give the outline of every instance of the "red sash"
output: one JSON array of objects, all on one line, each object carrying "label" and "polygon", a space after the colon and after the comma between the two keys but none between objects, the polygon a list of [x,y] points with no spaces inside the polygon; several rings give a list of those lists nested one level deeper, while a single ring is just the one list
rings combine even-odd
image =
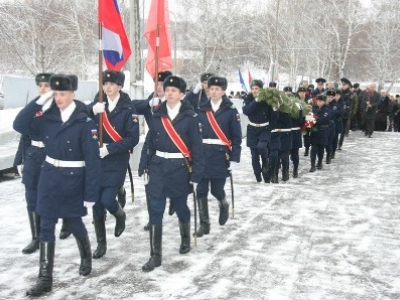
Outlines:
[{"label": "red sash", "polygon": [[180,152],[191,161],[191,155],[190,150],[189,150],[184,142],[178,134],[172,124],[170,120],[167,116],[162,116],[161,119],[164,128],[171,139]]},{"label": "red sash", "polygon": [[229,149],[230,150],[232,150],[232,145],[230,140],[228,140],[228,139],[221,129],[216,120],[211,110],[207,110],[206,113],[208,120],[213,130],[217,136]]},{"label": "red sash", "polygon": [[102,113],[103,119],[103,126],[108,135],[112,138],[114,142],[118,142],[122,140],[123,139],[120,135],[114,128],[111,124],[109,120],[106,112],[104,112]]}]

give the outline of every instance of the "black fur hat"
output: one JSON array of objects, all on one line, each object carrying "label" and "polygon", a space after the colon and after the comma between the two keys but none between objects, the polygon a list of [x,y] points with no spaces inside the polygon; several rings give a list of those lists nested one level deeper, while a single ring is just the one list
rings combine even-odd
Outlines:
[{"label": "black fur hat", "polygon": [[314,81],[318,84],[322,84],[326,83],[326,79],[322,78],[318,78]]},{"label": "black fur hat", "polygon": [[350,81],[351,80],[349,80],[346,78],[342,78],[339,80],[343,83],[341,84],[346,84],[350,86],[351,88],[352,85]]},{"label": "black fur hat", "polygon": [[227,88],[228,82],[227,84],[227,79],[223,77],[215,76],[211,76],[213,77],[208,78],[207,84],[208,82],[208,87],[213,86],[217,86],[221,87],[224,92]]},{"label": "black fur hat", "polygon": [[37,86],[40,84],[38,83],[45,82],[50,82],[50,77],[55,74],[51,73],[38,73],[35,77],[35,81]]},{"label": "black fur hat", "polygon": [[78,86],[78,80],[77,76],[73,75],[55,74],[50,77],[50,86],[52,90],[57,91],[76,91]]},{"label": "black fur hat", "polygon": [[262,89],[264,84],[263,83],[261,80],[255,79],[254,81],[253,79],[250,85],[250,87],[257,86],[261,89]]},{"label": "black fur hat", "polygon": [[124,73],[117,71],[109,70],[105,70],[107,71],[103,71],[102,77],[103,83],[104,84],[107,82],[111,82],[116,84],[120,86],[122,86],[124,85],[125,77]]},{"label": "black fur hat", "polygon": [[170,76],[173,75],[172,72],[167,70],[168,71],[163,71],[158,73],[158,82],[164,82],[165,79]]},{"label": "black fur hat", "polygon": [[316,96],[316,99],[322,101],[326,101],[326,95],[322,94],[320,94]]},{"label": "black fur hat", "polygon": [[277,83],[273,81],[269,83],[269,87],[272,88],[276,88],[277,87]]},{"label": "black fur hat", "polygon": [[164,80],[163,84],[163,88],[164,90],[168,87],[170,86],[178,88],[181,91],[179,92],[185,93],[187,84],[186,83],[184,79],[178,76],[170,75]]},{"label": "black fur hat", "polygon": [[336,94],[337,93],[333,90],[329,90],[327,91],[326,92],[326,96],[335,96]]},{"label": "black fur hat", "polygon": [[201,82],[208,81],[209,78],[215,75],[212,73],[203,73],[202,75],[201,73],[200,80]]}]

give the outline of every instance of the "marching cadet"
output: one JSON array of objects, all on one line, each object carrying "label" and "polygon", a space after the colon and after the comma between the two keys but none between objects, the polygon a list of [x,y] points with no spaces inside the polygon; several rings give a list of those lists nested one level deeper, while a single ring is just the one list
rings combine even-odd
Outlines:
[{"label": "marching cadet", "polygon": [[[302,87],[301,86],[298,90],[297,94],[299,99],[304,103],[314,105],[311,103],[313,103],[311,99],[310,101],[310,95],[307,95],[308,91],[306,88]],[[304,156],[308,156],[309,154],[309,149],[311,145],[310,142],[310,136],[309,132],[305,132],[303,136],[303,140],[305,149]]]},{"label": "marching cadet", "polygon": [[346,78],[341,78],[342,88],[341,98],[344,104],[345,111],[342,118],[343,126],[343,131],[341,134],[339,139],[338,150],[341,150],[344,140],[344,136],[348,136],[350,127],[351,119],[353,115],[357,112],[358,100],[356,94],[351,91],[352,83]]},{"label": "marching cadet", "polygon": [[334,159],[339,139],[339,134],[343,133],[344,128],[343,127],[343,123],[342,118],[345,110],[345,106],[344,103],[341,98],[341,91],[342,90],[338,89],[335,92],[334,101],[331,102],[332,116],[333,121],[334,119],[335,132],[334,137],[332,141],[332,150],[330,159]]},{"label": "marching cadet", "polygon": [[278,183],[279,166],[281,163],[282,171],[282,180],[286,182],[289,178],[289,157],[290,151],[292,147],[292,118],[290,114],[282,112],[279,112],[279,116],[276,124],[276,128],[272,130],[273,133],[277,133],[279,137],[280,141],[280,146],[278,154],[278,159],[274,169],[273,177],[273,183]]},{"label": "marching cadet", "polygon": [[[37,193],[37,189],[41,166],[45,158],[44,144],[39,133],[31,131],[29,135],[21,135],[17,153],[15,159],[14,164],[17,168],[19,173],[22,178],[22,182],[25,186],[25,195],[32,238],[31,242],[22,250],[22,253],[29,254],[34,252],[39,249],[40,216],[36,213]],[[50,77],[53,73],[40,73],[35,76],[35,81],[38,88],[39,96],[40,96],[50,91]],[[63,220],[60,238],[63,239],[67,237],[71,234],[67,228],[66,224]],[[52,102],[48,102],[37,114],[39,115],[44,113],[50,106]]]},{"label": "marching cadet", "polygon": [[[156,92],[157,96],[154,98],[154,92],[150,94],[147,100],[132,100],[133,105],[135,108],[138,115],[144,115],[146,122],[149,127],[150,121],[154,108],[158,107],[161,103],[165,101],[165,95],[163,85],[164,80],[168,77],[172,75],[172,72],[168,71],[163,71],[158,73]],[[168,211],[169,215],[173,215],[175,211],[170,200],[169,211]],[[144,227],[144,231],[148,231],[150,226],[149,221]],[[148,201],[148,197],[146,197],[146,202],[147,206],[149,205]],[[155,82],[155,77],[154,80]],[[149,207],[148,208],[149,211]]]},{"label": "marching cadet", "polygon": [[97,259],[102,257],[106,253],[107,248],[105,222],[106,210],[116,217],[115,237],[119,237],[125,229],[125,225],[126,215],[119,203],[115,199],[120,188],[124,184],[130,157],[130,150],[136,146],[139,140],[139,128],[137,114],[128,95],[121,91],[126,76],[121,72],[107,70],[103,72],[103,90],[106,96],[103,103],[97,102],[89,105],[91,115],[98,125],[100,121],[100,115],[102,115],[102,124],[104,131],[103,141],[104,143],[100,149],[101,165],[101,170],[100,189],[97,201],[93,206],[93,216],[97,242],[97,248],[93,254],[93,258]]},{"label": "marching cadet", "polygon": [[195,112],[198,112],[202,104],[208,101],[210,96],[208,84],[208,79],[215,74],[211,73],[202,73],[200,77],[200,83],[198,83],[194,89],[186,95],[184,99],[190,103],[193,107],[195,110]]},{"label": "marching cadet", "polygon": [[[298,178],[299,157],[299,149],[302,148],[302,133],[301,129],[304,125],[305,121],[305,117],[303,115],[303,110],[301,104],[296,104],[299,109],[299,113],[298,118],[292,118],[291,122],[292,126],[291,130],[292,136],[292,143],[290,153],[290,158],[293,163],[293,178]],[[305,88],[298,88],[304,90],[304,95],[305,93]]]},{"label": "marching cadet", "polygon": [[[253,80],[251,83],[251,91],[244,100],[243,113],[249,118],[249,122],[247,126],[247,145],[250,149],[252,160],[252,166],[257,182],[261,182],[263,177],[265,181],[268,168],[268,151],[271,138],[271,126],[275,126],[276,121],[279,113],[273,110],[273,108],[265,102],[258,101],[258,95],[263,86],[263,82],[260,80]],[[261,159],[261,165],[260,162],[260,157]]]},{"label": "marching cadet", "polygon": [[77,82],[77,76],[53,75],[50,79],[50,86],[54,93],[54,105],[43,115],[34,117],[49,101],[53,95],[52,91],[46,93],[29,103],[17,116],[14,122],[14,129],[23,134],[39,133],[43,140],[46,156],[42,166],[38,186],[38,196],[36,210],[41,217],[40,226],[40,265],[38,279],[36,283],[26,294],[30,296],[39,296],[52,290],[55,243],[55,228],[58,218],[63,218],[77,241],[81,259],[79,274],[85,276],[90,275],[92,268],[92,261],[89,236],[81,217],[88,213],[83,201],[95,202],[98,195],[100,164],[97,134],[97,130],[93,121],[88,117],[86,105],[74,99]]},{"label": "marching cadet", "polygon": [[185,93],[186,83],[182,78],[175,76],[168,76],[163,84],[166,100],[154,111],[143,148],[138,171],[139,176],[148,176],[148,182],[145,187],[150,203],[149,208],[150,230],[150,259],[143,265],[142,270],[148,272],[161,265],[162,259],[162,223],[167,196],[171,199],[179,220],[179,225],[181,237],[180,253],[184,254],[190,252],[190,212],[187,202],[188,195],[193,192],[203,175],[204,165],[204,157],[202,149],[202,140],[199,119],[189,103],[181,100]]},{"label": "marching cadet", "polygon": [[326,93],[326,99],[327,97],[326,103],[327,105],[330,110],[331,117],[329,121],[328,140],[326,147],[325,146],[326,152],[326,164],[330,164],[331,162],[331,157],[333,150],[333,144],[335,140],[335,131],[336,133],[335,124],[335,120],[336,116],[335,114],[337,110],[334,99],[335,95],[336,94],[334,90],[327,90]]},{"label": "marching cadet", "polygon": [[326,83],[326,79],[322,78],[318,78],[314,81],[317,83],[317,88],[314,89],[311,94],[311,98],[315,98],[318,95],[325,92],[324,85]]},{"label": "marching cadet", "polygon": [[197,194],[199,207],[200,223],[200,228],[195,234],[199,237],[210,233],[210,225],[208,205],[208,195],[210,188],[212,195],[219,201],[219,223],[221,226],[225,224],[229,217],[229,204],[226,199],[226,195],[224,190],[226,179],[233,171],[237,169],[240,160],[242,136],[239,113],[233,104],[225,94],[227,87],[227,81],[225,77],[213,76],[208,79],[208,86],[211,99],[200,107],[199,116],[202,126],[203,148],[205,160],[205,168],[204,175],[197,187]]},{"label": "marching cadet", "polygon": [[310,172],[315,172],[316,168],[316,158],[318,157],[317,169],[322,169],[322,162],[324,154],[324,149],[328,142],[329,126],[329,121],[331,116],[330,110],[326,104],[326,96],[322,94],[317,95],[317,106],[313,106],[313,112],[316,116],[316,121],[315,125],[318,131],[311,132],[310,138],[311,146],[311,153],[310,157],[311,161],[311,167]]}]

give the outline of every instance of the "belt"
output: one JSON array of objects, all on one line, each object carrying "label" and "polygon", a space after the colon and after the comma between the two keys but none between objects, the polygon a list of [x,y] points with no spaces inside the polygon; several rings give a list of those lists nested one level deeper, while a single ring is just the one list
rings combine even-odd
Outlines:
[{"label": "belt", "polygon": [[173,159],[182,158],[180,159],[184,158],[183,154],[181,153],[173,153],[158,151],[157,149],[156,153],[156,157],[157,156],[167,159]]},{"label": "belt", "polygon": [[270,131],[272,132],[270,133],[279,132],[289,132],[293,129],[275,129]]},{"label": "belt", "polygon": [[219,139],[203,139],[203,143],[206,144],[222,145],[227,145],[224,143]]},{"label": "belt", "polygon": [[291,128],[292,131],[296,130],[300,130],[302,128],[298,127],[294,127],[296,128]]},{"label": "belt", "polygon": [[260,124],[256,123],[249,122],[248,124],[255,127],[265,127],[269,125],[269,122],[263,123]]},{"label": "belt", "polygon": [[48,156],[46,156],[45,161],[51,164],[56,167],[65,167],[74,168],[81,167],[85,167],[85,161],[66,161],[54,159]]},{"label": "belt", "polygon": [[31,143],[31,145],[36,147],[43,148],[44,148],[44,143],[41,141],[36,141],[32,140]]}]

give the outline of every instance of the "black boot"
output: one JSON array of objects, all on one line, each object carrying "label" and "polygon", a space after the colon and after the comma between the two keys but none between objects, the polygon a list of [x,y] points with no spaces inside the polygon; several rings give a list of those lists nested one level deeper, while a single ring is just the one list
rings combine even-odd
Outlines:
[{"label": "black boot", "polygon": [[181,254],[185,254],[189,252],[190,252],[191,248],[190,228],[190,227],[190,221],[186,223],[183,223],[179,222],[179,226],[181,237],[181,244],[179,249],[179,253]]},{"label": "black boot", "polygon": [[161,266],[162,258],[162,225],[150,225],[149,231],[150,235],[150,258],[146,264],[142,266],[142,270],[145,272],[149,272],[153,270],[157,267]]},{"label": "black boot", "polygon": [[94,252],[93,254],[93,258],[96,259],[103,257],[107,250],[106,234],[105,221],[105,217],[104,215],[99,217],[94,218],[94,222],[96,235],[97,243],[97,248]]},{"label": "black boot", "polygon": [[267,172],[263,173],[265,172],[262,172],[262,176],[265,183],[270,183],[271,179],[269,173],[268,175],[268,170]]},{"label": "black boot", "polygon": [[81,260],[81,262],[79,270],[79,274],[85,276],[89,275],[91,273],[92,269],[92,261],[91,246],[88,234],[86,237],[80,240],[76,239],[80,254]]},{"label": "black boot", "polygon": [[175,211],[172,200],[170,200],[169,207],[168,215],[169,214],[171,217],[175,212]]},{"label": "black boot", "polygon": [[335,158],[335,152],[332,152],[331,155],[330,159],[331,157],[331,160]]},{"label": "black boot", "polygon": [[32,240],[22,251],[22,253],[26,254],[30,254],[34,252],[39,249],[39,239],[40,221],[40,217],[36,212],[32,211],[28,211],[28,214],[30,226],[31,230]]},{"label": "black boot", "polygon": [[256,180],[257,182],[261,182],[262,180],[261,173],[255,173]]},{"label": "black boot", "polygon": [[271,182],[274,183],[278,184],[279,183],[278,174],[279,168],[277,167],[275,168],[273,168],[271,172]]},{"label": "black boot", "polygon": [[119,206],[118,210],[113,215],[115,216],[116,220],[115,233],[115,237],[119,237],[123,232],[125,229],[126,214],[125,213],[121,207]]},{"label": "black boot", "polygon": [[326,157],[326,164],[330,164],[331,162],[331,153],[329,152],[327,152]]},{"label": "black boot", "polygon": [[36,284],[32,287],[26,293],[27,296],[33,296],[35,297],[43,295],[43,294],[52,291],[53,268],[54,264],[55,242],[40,242],[40,266],[38,278]]},{"label": "black boot", "polygon": [[118,191],[117,196],[117,200],[121,207],[122,208],[124,208],[126,204],[126,191],[124,187],[125,186],[121,186]]},{"label": "black boot", "polygon": [[262,172],[265,173],[268,171],[269,165],[269,159],[267,158],[263,158],[262,161]]},{"label": "black boot", "polygon": [[148,223],[143,227],[144,231],[149,231],[150,225],[150,223]]},{"label": "black boot", "polygon": [[285,181],[289,180],[289,168],[283,167],[282,168],[282,180]]},{"label": "black boot", "polygon": [[209,234],[210,232],[210,223],[209,216],[208,203],[208,199],[206,198],[198,198],[198,203],[200,222],[200,227],[195,235],[198,237],[202,237],[205,234]]},{"label": "black boot", "polygon": [[59,237],[60,239],[64,239],[68,238],[71,234],[71,232],[69,230],[68,226],[63,218],[62,223],[63,221],[62,226]]},{"label": "black boot", "polygon": [[219,223],[220,225],[224,225],[227,221],[229,217],[229,204],[226,199],[225,197],[224,199],[220,200],[219,203],[220,210],[219,219]]},{"label": "black boot", "polygon": [[317,164],[316,169],[321,170],[322,168],[322,160],[318,159],[318,163]]},{"label": "black boot", "polygon": [[305,151],[304,156],[308,156],[309,154],[309,147],[305,147]]},{"label": "black boot", "polygon": [[315,162],[314,160],[312,163],[311,161],[311,170],[310,168],[309,172],[315,172],[316,171],[316,167]]},{"label": "black boot", "polygon": [[293,178],[298,178],[298,165],[294,165],[293,170]]}]

